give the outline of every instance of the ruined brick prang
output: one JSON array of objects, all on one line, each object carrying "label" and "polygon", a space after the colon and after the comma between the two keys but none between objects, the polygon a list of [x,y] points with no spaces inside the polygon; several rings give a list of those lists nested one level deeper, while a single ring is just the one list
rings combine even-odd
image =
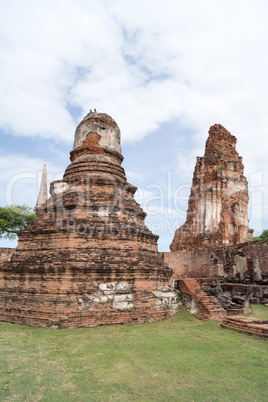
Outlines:
[{"label": "ruined brick prang", "polygon": [[145,214],[134,198],[137,188],[127,182],[124,170],[121,165],[122,160],[119,127],[111,117],[102,113],[89,113],[76,129],[73,149],[70,154],[71,163],[67,168],[62,180],[51,183],[49,200],[37,208],[38,220],[18,234],[19,240],[17,251],[10,262],[6,262],[0,270],[0,320],[43,326],[56,325],[64,327],[89,326],[118,323],[154,321],[162,319],[174,312],[178,304],[176,294],[168,287],[172,272],[162,260],[157,251],[157,236],[151,233],[144,223]]},{"label": "ruined brick prang", "polygon": [[236,150],[236,138],[227,131],[221,124],[216,124],[209,129],[209,136],[206,142],[205,152],[204,157],[198,157],[193,177],[191,192],[188,205],[187,218],[185,224],[180,227],[176,232],[172,243],[170,247],[171,251],[186,251],[199,248],[237,244],[245,242],[253,239],[253,230],[249,230],[248,225],[248,188],[247,181],[244,175],[244,167],[240,156]]}]

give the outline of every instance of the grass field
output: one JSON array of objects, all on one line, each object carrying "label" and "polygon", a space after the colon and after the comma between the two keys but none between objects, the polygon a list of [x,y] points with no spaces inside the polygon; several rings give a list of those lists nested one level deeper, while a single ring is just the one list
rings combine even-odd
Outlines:
[{"label": "grass field", "polygon": [[[0,322],[0,401],[138,401],[268,401],[267,367],[268,363],[267,355],[268,347],[267,341],[257,337],[221,329],[220,324],[199,321],[184,311],[165,322],[149,324],[60,330],[24,327]],[[268,318],[268,309],[256,305],[254,316]]]}]

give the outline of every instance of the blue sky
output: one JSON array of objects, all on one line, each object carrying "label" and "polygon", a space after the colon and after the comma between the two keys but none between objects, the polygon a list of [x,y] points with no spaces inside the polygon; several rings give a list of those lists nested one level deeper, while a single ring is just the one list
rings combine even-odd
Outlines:
[{"label": "blue sky", "polygon": [[[80,120],[93,108],[111,115],[117,122],[121,130],[122,148],[128,181],[139,187],[136,197],[148,214],[146,221],[153,232],[160,235],[159,251],[167,251],[176,228],[184,222],[187,203],[196,157],[203,155],[209,126],[221,122],[237,139],[237,149],[244,161],[245,173],[249,180],[250,204],[249,212],[250,226],[258,234],[268,226],[267,216],[268,180],[267,174],[268,124],[268,29],[267,25],[268,5],[266,1],[236,0],[190,0],[186,2],[178,0],[106,0],[49,0],[45,1],[15,0],[8,2],[1,0],[0,28],[0,206],[9,203],[35,205],[43,163],[47,164],[49,181],[61,178],[68,163],[75,129]],[[1,240],[0,246],[16,245]]]}]

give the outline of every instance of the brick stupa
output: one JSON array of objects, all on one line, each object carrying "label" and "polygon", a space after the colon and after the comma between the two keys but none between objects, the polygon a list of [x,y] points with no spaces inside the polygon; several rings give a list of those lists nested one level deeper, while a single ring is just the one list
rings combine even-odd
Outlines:
[{"label": "brick stupa", "polygon": [[157,251],[157,242],[158,236],[151,233],[144,223],[146,215],[134,198],[137,188],[127,182],[124,170],[121,166],[122,159],[119,127],[109,115],[95,112],[90,112],[77,127],[73,149],[70,154],[71,164],[67,167],[62,180],[51,182],[50,197],[46,202],[37,202],[37,221],[18,233],[19,240],[17,250],[10,262],[5,262],[0,269],[0,320],[32,325],[66,327],[90,326],[117,323],[156,321],[168,316],[177,309],[176,293],[168,288],[172,271],[164,264]]},{"label": "brick stupa", "polygon": [[209,136],[206,142],[205,152],[204,157],[198,157],[193,177],[191,192],[188,204],[187,218],[185,224],[180,227],[176,232],[172,243],[170,247],[171,251],[188,251],[197,248],[203,248],[215,246],[223,246],[237,244],[253,240],[253,231],[248,228],[248,200],[249,202],[247,178],[244,175],[244,167],[240,156],[236,150],[236,137],[232,135],[221,124],[216,124],[209,129]]}]

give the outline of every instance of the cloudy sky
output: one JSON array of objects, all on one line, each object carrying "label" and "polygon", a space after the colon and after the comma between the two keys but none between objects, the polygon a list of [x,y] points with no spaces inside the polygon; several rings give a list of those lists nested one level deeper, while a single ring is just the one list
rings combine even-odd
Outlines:
[{"label": "cloudy sky", "polygon": [[[268,225],[268,181],[267,164],[268,142],[268,2],[264,0],[40,0],[0,0],[0,196],[0,205],[13,204],[35,205],[43,163],[47,164],[50,181],[61,178],[68,163],[75,129],[80,120],[93,108],[111,115],[117,122],[121,130],[123,155],[128,181],[139,187],[136,199],[148,213],[146,221],[153,232],[160,235],[159,251],[167,251],[175,230],[184,222],[187,203],[196,156],[202,156],[209,127],[217,122],[223,125],[238,139],[237,148],[244,161],[246,175],[249,181],[250,203],[249,209],[250,225],[258,236]],[[16,245],[2,240],[0,246]]]}]

